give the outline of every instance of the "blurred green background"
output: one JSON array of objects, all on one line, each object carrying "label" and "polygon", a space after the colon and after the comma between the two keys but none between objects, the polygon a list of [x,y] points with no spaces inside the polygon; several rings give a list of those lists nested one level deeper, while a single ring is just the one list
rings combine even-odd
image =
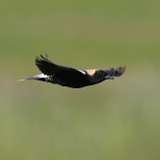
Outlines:
[{"label": "blurred green background", "polygon": [[[160,1],[156,0],[136,0],[132,1],[126,0],[78,0],[56,0],[52,1],[32,0],[25,1],[15,0],[1,0],[0,3],[0,116],[0,160],[7,160],[107,160],[156,160],[160,159],[160,73],[160,17]],[[61,87],[60,86],[29,81],[20,83],[16,80],[39,72],[34,65],[34,58],[44,52],[48,53],[49,57],[58,63],[75,67],[84,68],[104,68],[113,66],[126,65],[127,69],[125,75],[121,78],[94,86],[77,90]]]}]

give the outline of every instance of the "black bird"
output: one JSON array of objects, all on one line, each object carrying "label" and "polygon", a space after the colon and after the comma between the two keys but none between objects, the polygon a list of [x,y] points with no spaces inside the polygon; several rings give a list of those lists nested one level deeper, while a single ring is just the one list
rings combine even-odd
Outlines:
[{"label": "black bird", "polygon": [[25,79],[28,80],[36,80],[62,85],[60,86],[65,86],[73,88],[79,88],[87,86],[96,84],[106,80],[114,79],[114,77],[118,77],[122,75],[124,73],[125,69],[125,67],[121,67],[108,69],[103,70],[101,69],[85,69],[87,70],[81,69],[77,69],[69,67],[67,67],[56,64],[49,60],[47,56],[40,55],[40,57],[38,57],[35,59],[35,63],[36,65],[42,73]]}]

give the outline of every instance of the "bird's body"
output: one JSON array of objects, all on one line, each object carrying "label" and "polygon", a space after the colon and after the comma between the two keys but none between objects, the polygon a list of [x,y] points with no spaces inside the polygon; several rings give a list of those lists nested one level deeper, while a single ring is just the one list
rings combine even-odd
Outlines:
[{"label": "bird's body", "polygon": [[96,84],[108,79],[113,79],[114,77],[118,77],[122,75],[124,73],[125,69],[125,67],[120,67],[115,69],[113,68],[105,70],[91,69],[86,70],[80,69],[76,69],[71,67],[67,67],[55,64],[56,63],[51,62],[48,58],[41,55],[40,57],[36,58],[35,63],[36,65],[42,73],[38,75],[37,75],[27,78],[27,80],[36,80],[62,85],[60,86],[65,86],[73,88],[79,88],[87,86]]}]

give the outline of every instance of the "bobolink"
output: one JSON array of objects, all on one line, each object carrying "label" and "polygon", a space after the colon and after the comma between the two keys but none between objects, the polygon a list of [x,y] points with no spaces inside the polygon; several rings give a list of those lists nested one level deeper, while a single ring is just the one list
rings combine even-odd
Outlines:
[{"label": "bobolink", "polygon": [[87,86],[96,84],[106,80],[114,79],[114,77],[118,77],[122,75],[124,73],[125,69],[125,67],[121,67],[108,69],[103,70],[101,69],[77,69],[69,67],[58,65],[49,60],[47,56],[40,55],[40,57],[37,57],[35,61],[36,66],[37,66],[42,73],[25,79],[28,80],[36,80],[62,85],[60,86],[65,86],[73,88],[79,88]]}]

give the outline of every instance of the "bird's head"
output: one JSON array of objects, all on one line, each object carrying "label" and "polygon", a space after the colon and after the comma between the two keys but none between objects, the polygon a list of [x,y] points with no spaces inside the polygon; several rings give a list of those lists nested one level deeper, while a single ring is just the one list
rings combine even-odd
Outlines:
[{"label": "bird's head", "polygon": [[88,75],[91,77],[92,81],[92,83],[98,83],[105,80],[114,79],[116,77],[118,77],[122,75],[125,71],[125,67],[120,67],[116,68],[113,68],[104,70],[100,70],[96,69],[87,70]]},{"label": "bird's head", "polygon": [[124,71],[125,73],[126,67],[119,67],[117,68],[113,68],[104,70],[105,76],[104,74],[106,80],[107,79],[114,79],[114,77],[118,77],[122,75],[123,75]]}]

